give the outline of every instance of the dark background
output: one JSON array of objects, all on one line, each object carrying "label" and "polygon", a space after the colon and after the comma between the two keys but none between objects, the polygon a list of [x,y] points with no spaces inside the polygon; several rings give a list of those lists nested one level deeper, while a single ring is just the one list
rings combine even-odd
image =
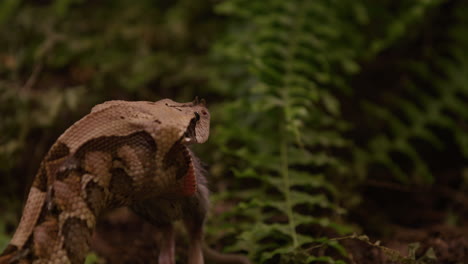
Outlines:
[{"label": "dark background", "polygon": [[[1,0],[0,5],[0,249],[7,244],[19,220],[22,204],[39,163],[52,143],[65,129],[87,113],[95,104],[114,99],[155,101],[164,98],[190,102],[196,95],[206,99],[212,115],[212,128],[209,142],[194,149],[209,166],[212,207],[207,225],[207,243],[218,250],[246,254],[256,263],[420,263],[468,263],[468,161],[468,2],[461,0],[388,1],[350,0],[287,1],[209,0],[150,1],[106,0]],[[138,246],[152,245],[151,238],[142,238]],[[371,244],[380,239],[381,245]]]}]

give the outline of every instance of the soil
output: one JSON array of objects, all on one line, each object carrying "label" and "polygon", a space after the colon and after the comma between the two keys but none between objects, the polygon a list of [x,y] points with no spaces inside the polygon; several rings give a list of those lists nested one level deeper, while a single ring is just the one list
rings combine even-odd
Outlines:
[{"label": "soil", "polygon": [[[447,173],[442,177],[437,177],[444,180],[427,187],[411,187],[393,183],[373,181],[369,180],[363,188],[361,193],[364,200],[359,209],[355,210],[351,214],[352,221],[363,227],[363,233],[370,237],[371,242],[379,240],[382,247],[377,247],[356,239],[343,242],[350,255],[350,263],[363,264],[390,264],[403,263],[426,264],[468,264],[468,193],[461,186],[459,175]],[[413,253],[412,261],[405,262],[401,259],[397,260],[392,258],[385,248],[392,249],[402,256],[408,257]]]},{"label": "soil", "polygon": [[[369,181],[364,184],[361,191],[363,201],[357,209],[351,211],[349,215],[349,221],[363,228],[361,233],[369,237],[368,241],[356,239],[345,239],[341,240],[342,245],[347,249],[348,255],[345,259],[346,263],[357,264],[468,264],[468,195],[457,182],[451,183],[450,175],[444,178],[447,182],[432,185],[428,187],[410,187],[394,183],[385,182]],[[100,223],[93,241],[93,251],[110,263],[122,264],[127,263],[157,263],[159,230],[143,221],[125,208],[108,214],[104,221]],[[177,231],[177,247],[178,263],[185,263],[184,253],[187,249],[187,243],[184,232]]]},{"label": "soil", "polygon": [[[349,263],[364,264],[399,264],[403,263],[426,264],[464,264],[468,263],[468,230],[465,228],[458,228],[441,225],[429,227],[425,229],[410,229],[402,227],[396,227],[392,236],[383,240],[380,244],[383,247],[378,247],[356,239],[352,240],[343,241],[344,246],[347,248],[349,255]],[[396,254],[408,259],[397,258]],[[412,251],[415,257],[409,257]],[[412,246],[415,249],[411,250]]]}]

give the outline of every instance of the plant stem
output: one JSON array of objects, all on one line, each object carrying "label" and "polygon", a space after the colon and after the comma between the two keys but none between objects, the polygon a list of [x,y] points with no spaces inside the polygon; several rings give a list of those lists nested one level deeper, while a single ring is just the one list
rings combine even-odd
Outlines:
[{"label": "plant stem", "polygon": [[[286,207],[288,219],[289,224],[294,248],[298,248],[298,244],[297,235],[295,229],[295,224],[292,206],[290,191],[289,172],[288,151],[287,128],[283,125],[281,129],[282,133],[281,138],[280,148],[281,162],[281,172],[284,184],[284,193],[286,201]],[[287,92],[283,96],[285,104],[284,109],[284,124],[288,124],[289,119],[287,97]]]}]

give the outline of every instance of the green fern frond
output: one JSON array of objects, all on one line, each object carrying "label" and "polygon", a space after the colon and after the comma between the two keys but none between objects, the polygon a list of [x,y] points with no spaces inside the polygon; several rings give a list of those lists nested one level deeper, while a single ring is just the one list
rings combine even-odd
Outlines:
[{"label": "green fern frond", "polygon": [[[236,120],[235,128],[215,127],[220,145],[228,146],[224,153],[235,156],[244,168],[237,163],[233,174],[241,179],[256,179],[258,183],[250,193],[254,198],[239,205],[244,209],[236,211],[258,223],[253,227],[243,231],[238,243],[229,250],[247,250],[260,264],[280,258],[285,264],[289,258],[297,260],[304,254],[301,247],[317,241],[313,233],[303,231],[318,226],[329,229],[338,234],[350,232],[346,225],[335,222],[332,216],[341,216],[345,211],[334,201],[340,194],[333,185],[325,179],[324,171],[345,171],[347,167],[343,161],[329,153],[329,149],[348,147],[349,143],[340,133],[346,127],[340,119],[340,102],[324,87],[344,84],[343,77],[333,71],[342,71],[343,67],[352,72],[358,68],[354,58],[356,54],[346,45],[335,45],[342,41],[343,33],[336,29],[345,25],[338,12],[325,1],[315,3],[271,0],[264,2],[234,0],[224,2],[217,7],[219,11],[251,22],[242,31],[245,37],[232,42],[226,50],[243,50],[240,54],[229,53],[232,59],[245,63],[250,70],[244,77],[249,82],[244,91],[244,97],[227,104],[231,116],[223,116],[228,120]],[[332,50],[337,53],[325,55],[327,50]],[[310,213],[322,210],[328,213]],[[331,16],[324,16],[323,12],[329,12]],[[327,23],[317,23],[324,18]],[[308,253],[302,260],[306,260]]]},{"label": "green fern frond", "polygon": [[[318,262],[341,263],[346,254],[338,242],[330,240],[329,236],[348,233],[353,230],[339,219],[346,213],[340,200],[345,191],[332,184],[329,178],[355,174],[367,175],[373,163],[385,167],[401,181],[415,180],[408,175],[416,174],[430,180],[430,169],[413,143],[414,137],[443,150],[445,143],[427,126],[440,126],[456,131],[460,121],[444,117],[448,109],[462,117],[465,112],[459,91],[439,91],[437,96],[425,91],[416,80],[406,82],[410,96],[402,97],[396,92],[391,105],[398,107],[400,115],[395,115],[394,109],[378,102],[366,102],[363,107],[367,115],[384,123],[385,131],[369,131],[370,137],[363,148],[360,141],[353,142],[347,132],[359,130],[360,123],[351,124],[345,121],[341,98],[359,91],[349,79],[362,70],[364,65],[388,49],[414,38],[411,34],[432,19],[433,12],[445,1],[402,1],[389,8],[389,4],[346,0],[334,1],[291,1],[269,0],[263,1],[229,0],[217,5],[217,12],[230,17],[232,22],[231,31],[217,46],[216,53],[226,64],[243,65],[235,72],[226,72],[224,77],[232,82],[223,85],[236,88],[230,93],[223,89],[232,100],[221,104],[223,116],[214,130],[216,144],[224,153],[218,157],[232,159],[235,168],[231,172],[241,183],[247,183],[234,199],[243,199],[234,214],[257,224],[242,231],[239,241],[229,250],[245,250],[259,263],[301,263]],[[327,245],[324,255],[312,256],[314,252],[304,252],[305,245],[315,243]],[[439,79],[443,85],[446,79],[434,78],[432,67],[420,67],[423,63],[416,60],[417,67],[411,72],[429,72],[430,80]],[[395,154],[408,158],[413,165],[411,174],[395,160]],[[315,229],[326,234],[321,236]],[[468,83],[459,79],[460,84]]]},{"label": "green fern frond", "polygon": [[[405,83],[407,90],[407,97],[394,97],[388,105],[380,105],[364,102],[364,109],[385,124],[386,133],[380,133],[370,140],[365,149],[366,155],[362,152],[356,153],[357,163],[378,164],[385,167],[402,182],[417,181],[432,182],[434,179],[432,175],[430,165],[425,159],[418,146],[414,141],[418,140],[427,144],[437,151],[443,151],[445,147],[445,140],[438,134],[436,128],[448,131],[454,138],[464,158],[468,159],[467,143],[468,139],[468,129],[466,125],[468,121],[468,55],[459,51],[468,44],[465,36],[468,32],[467,28],[468,24],[461,10],[466,10],[466,5],[459,4],[453,15],[456,19],[448,36],[448,43],[442,47],[433,51],[432,59],[429,63],[425,60],[414,60],[407,63],[407,68],[412,77]],[[410,162],[411,168],[403,167],[400,161],[394,158],[396,154],[401,155]],[[363,168],[362,164],[356,166]]]}]

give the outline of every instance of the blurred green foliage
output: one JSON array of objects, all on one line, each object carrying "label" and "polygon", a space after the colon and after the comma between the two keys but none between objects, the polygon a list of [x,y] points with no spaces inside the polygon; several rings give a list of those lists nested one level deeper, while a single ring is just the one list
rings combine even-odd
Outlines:
[{"label": "blurred green foliage", "polygon": [[[18,1],[0,1],[1,36],[0,41],[0,95],[2,115],[0,145],[0,171],[9,175],[29,162],[37,164],[41,156],[60,133],[97,103],[112,99],[138,99],[155,100],[166,97],[182,100],[192,100],[195,94],[203,94],[207,92],[206,82],[213,65],[209,64],[207,54],[212,40],[219,32],[218,17],[214,15],[209,1],[194,3],[190,1],[166,2],[140,1],[136,4],[128,1],[106,1],[99,3],[92,1]],[[25,148],[39,152],[24,159]],[[30,176],[34,170],[21,170]],[[28,181],[23,179],[20,184],[24,185]],[[21,179],[27,176],[18,175]]]},{"label": "blurred green foliage", "polygon": [[[468,5],[464,0],[452,1],[432,0],[410,1],[323,0],[315,1],[182,0],[176,1],[5,0],[0,3],[0,159],[1,187],[0,210],[11,215],[0,219],[0,248],[18,219],[20,203],[5,199],[12,196],[20,200],[43,155],[59,134],[97,103],[110,99],[153,100],[168,97],[181,101],[189,101],[196,95],[206,98],[212,111],[213,125],[210,141],[199,149],[202,157],[210,164],[215,203],[233,204],[228,211],[209,221],[208,235],[211,241],[222,241],[226,251],[245,251],[257,263],[343,263],[348,256],[342,245],[330,238],[359,231],[359,227],[348,221],[347,212],[358,206],[361,198],[356,190],[368,177],[419,185],[437,182],[440,172],[449,168],[462,174],[468,159],[468,27],[466,17]],[[324,250],[312,250],[318,243]]]}]

